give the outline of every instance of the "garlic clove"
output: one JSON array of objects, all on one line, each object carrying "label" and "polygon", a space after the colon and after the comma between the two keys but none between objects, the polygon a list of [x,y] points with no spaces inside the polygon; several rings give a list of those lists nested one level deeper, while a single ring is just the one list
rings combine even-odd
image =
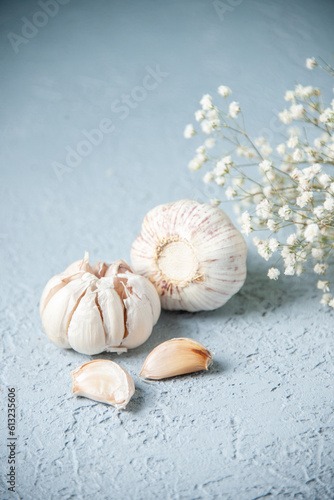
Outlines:
[{"label": "garlic clove", "polygon": [[73,385],[73,394],[77,396],[82,396],[100,402],[115,406],[118,409],[124,409],[130,400],[135,391],[135,388],[133,380],[126,370],[114,362],[110,360],[97,359],[84,364],[72,371],[71,373]]},{"label": "garlic clove", "polygon": [[149,354],[144,363],[139,376],[149,379],[159,380],[180,375],[196,372],[202,370],[207,370],[212,363],[212,354],[202,344],[189,338],[174,338],[159,345]]},{"label": "garlic clove", "polygon": [[66,286],[67,282],[63,280],[63,275],[56,275],[49,280],[44,289],[40,300],[40,314],[42,315],[46,306],[51,299],[59,290],[65,286]]},{"label": "garlic clove", "polygon": [[124,337],[125,331],[125,323],[124,319],[125,311],[124,305],[120,297],[113,287],[113,280],[109,278],[101,278],[97,283],[97,302],[101,312],[106,338],[106,346],[105,350],[118,352],[119,347]]},{"label": "garlic clove", "polygon": [[162,307],[172,310],[182,310],[193,311],[215,309],[221,306],[242,287],[246,276],[246,262],[247,248],[243,236],[233,225],[229,218],[220,208],[190,200],[182,200],[177,202],[155,207],[145,217],[142,226],[141,233],[133,244],[131,251],[132,264],[136,272],[148,278],[154,285],[160,296]]},{"label": "garlic clove", "polygon": [[108,268],[105,274],[105,277],[113,277],[118,275],[119,274],[129,273],[133,273],[134,271],[124,260],[120,259],[108,266]]},{"label": "garlic clove", "polygon": [[141,276],[130,273],[126,274],[119,274],[117,278],[114,278],[115,288],[123,287],[123,291],[122,296],[126,312],[126,335],[121,345],[128,348],[134,348],[145,342],[149,336],[160,315],[161,310],[161,306],[159,298],[152,284],[145,278]]},{"label": "garlic clove", "polygon": [[85,251],[84,258],[77,261],[76,261],[66,268],[64,272],[61,274],[67,275],[71,275],[80,271],[87,272],[93,274],[94,274],[94,269],[90,266],[89,261],[89,252]]},{"label": "garlic clove", "polygon": [[[42,315],[42,325],[47,334],[48,338],[60,347],[69,348],[71,347],[67,337],[67,332],[72,316],[85,294],[87,289],[92,281],[97,279],[86,272],[82,277],[82,272],[71,277],[63,278],[65,285],[53,294],[45,306]],[[81,279],[76,279],[79,275]]]},{"label": "garlic clove", "polygon": [[72,316],[68,329],[67,336],[69,344],[74,350],[83,354],[99,354],[104,351],[106,340],[106,334],[104,329],[100,311],[96,303],[97,295],[96,291],[91,288],[90,287],[80,301]]}]

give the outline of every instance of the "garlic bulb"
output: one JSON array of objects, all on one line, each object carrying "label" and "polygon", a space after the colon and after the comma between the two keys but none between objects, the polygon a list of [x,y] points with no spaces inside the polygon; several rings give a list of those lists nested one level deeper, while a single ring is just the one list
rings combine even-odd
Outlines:
[{"label": "garlic bulb", "polygon": [[166,309],[194,311],[215,309],[221,306],[240,289],[246,279],[246,262],[247,248],[244,238],[234,226],[227,215],[220,209],[209,204],[203,204],[193,200],[182,200],[177,202],[158,206],[151,210],[144,219],[142,226],[141,233],[134,242],[131,251],[131,259],[135,271],[146,277],[154,284],[161,298],[162,307]]},{"label": "garlic bulb", "polygon": [[43,327],[48,337],[60,347],[71,348],[81,353],[88,354],[97,354],[104,351],[113,352],[122,352],[130,348],[134,348],[146,341],[159,317],[161,308],[159,297],[154,287],[145,277],[135,274],[125,261],[120,260],[108,265],[102,262],[90,266],[87,252],[84,258],[68,267],[64,272],[53,277],[47,284],[43,292],[40,303],[40,310]]},{"label": "garlic bulb", "polygon": [[72,371],[71,373],[73,385],[73,394],[115,406],[118,409],[124,409],[134,393],[135,389],[133,380],[126,370],[121,367],[116,363],[110,360],[97,359],[84,364]]},{"label": "garlic bulb", "polygon": [[140,375],[145,378],[155,380],[159,380],[180,375],[187,374],[203,370],[207,370],[212,363],[212,354],[202,344],[189,338],[175,338],[158,345],[148,356],[143,365]]}]

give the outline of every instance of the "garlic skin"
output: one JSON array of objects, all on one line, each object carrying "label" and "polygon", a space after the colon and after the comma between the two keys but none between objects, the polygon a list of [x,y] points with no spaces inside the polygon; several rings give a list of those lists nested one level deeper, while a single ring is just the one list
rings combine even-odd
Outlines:
[{"label": "garlic skin", "polygon": [[212,356],[209,350],[205,348],[202,344],[189,338],[174,338],[159,345],[149,354],[144,363],[139,376],[149,379],[158,380],[191,373],[203,370],[207,370],[212,363]]},{"label": "garlic skin", "polygon": [[225,304],[242,286],[246,277],[246,264],[247,248],[244,238],[234,226],[227,215],[220,208],[187,199],[154,207],[144,218],[140,234],[132,245],[131,254],[132,265],[136,272],[148,278],[154,285],[160,296],[162,307],[171,310],[184,310],[192,312],[203,310],[213,310]]},{"label": "garlic skin", "polygon": [[124,409],[130,400],[135,391],[135,388],[133,380],[127,371],[114,362],[110,360],[97,359],[84,364],[72,371],[71,374],[73,385],[73,394],[76,396],[82,396],[100,402],[112,405],[118,409]]},{"label": "garlic skin", "polygon": [[88,252],[83,259],[72,264],[62,273],[51,278],[43,291],[40,303],[40,311],[43,327],[48,337],[57,345],[64,348],[71,348],[83,354],[98,354],[105,351],[122,353],[129,348],[134,348],[146,341],[158,319],[161,311],[160,299],[153,285],[145,277],[135,274],[128,264],[122,260],[117,261],[110,265],[100,262],[90,267]]}]

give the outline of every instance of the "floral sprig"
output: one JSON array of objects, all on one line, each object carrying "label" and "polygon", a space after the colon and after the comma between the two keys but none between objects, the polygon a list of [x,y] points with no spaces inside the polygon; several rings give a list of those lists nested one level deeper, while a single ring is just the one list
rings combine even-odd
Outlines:
[{"label": "floral sprig", "polygon": [[[280,274],[278,262],[282,261],[284,275],[299,276],[305,271],[307,262],[312,262],[313,272],[322,279],[317,279],[317,288],[322,291],[321,303],[334,307],[334,298],[331,292],[334,282],[329,279],[334,269],[334,170],[334,98],[328,106],[323,105],[322,93],[319,88],[297,84],[294,89],[286,91],[284,99],[289,105],[279,113],[279,119],[285,125],[295,124],[302,125],[288,128],[285,140],[276,145],[275,151],[264,136],[253,139],[247,134],[243,115],[239,102],[226,100],[232,94],[231,89],[223,84],[216,91],[226,102],[222,109],[214,104],[212,96],[205,93],[200,102],[201,108],[195,112],[195,119],[201,128],[198,133],[192,124],[187,125],[184,131],[185,138],[189,138],[202,132],[209,137],[196,150],[196,154],[189,164],[190,170],[195,171],[208,166],[203,183],[215,183],[225,190],[226,199],[237,201],[235,206],[243,234],[247,235],[257,230],[267,230],[267,239],[252,238],[260,256],[267,261],[276,255],[276,263],[266,272],[270,279],[277,280]],[[324,61],[318,62],[312,57],[306,60],[307,70],[319,67],[333,77],[334,69]],[[291,232],[287,238],[280,230],[291,227]],[[218,206],[222,199],[215,199],[210,202]],[[254,166],[261,172],[254,175]],[[220,153],[212,154],[219,149]]]}]

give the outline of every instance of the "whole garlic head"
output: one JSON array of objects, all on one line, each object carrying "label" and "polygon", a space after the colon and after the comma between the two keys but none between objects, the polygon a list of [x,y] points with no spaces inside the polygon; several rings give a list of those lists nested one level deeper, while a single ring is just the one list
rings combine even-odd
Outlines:
[{"label": "whole garlic head", "polygon": [[131,260],[135,271],[148,278],[154,285],[160,296],[162,307],[166,309],[191,311],[212,310],[221,306],[242,287],[246,277],[246,264],[247,248],[244,238],[234,226],[227,215],[220,209],[209,204],[204,204],[188,199],[155,207],[144,218],[140,234],[134,242],[131,251]]},{"label": "whole garlic head", "polygon": [[88,253],[83,259],[72,264],[62,273],[53,277],[47,284],[43,292],[40,303],[40,311],[43,327],[48,337],[57,345],[64,348],[72,348],[80,353],[89,354],[97,354],[104,351],[113,352],[122,352],[130,348],[134,348],[146,341],[159,317],[161,308],[159,297],[154,287],[145,277],[135,274],[125,261],[119,260],[110,265],[100,262],[90,267]]}]

